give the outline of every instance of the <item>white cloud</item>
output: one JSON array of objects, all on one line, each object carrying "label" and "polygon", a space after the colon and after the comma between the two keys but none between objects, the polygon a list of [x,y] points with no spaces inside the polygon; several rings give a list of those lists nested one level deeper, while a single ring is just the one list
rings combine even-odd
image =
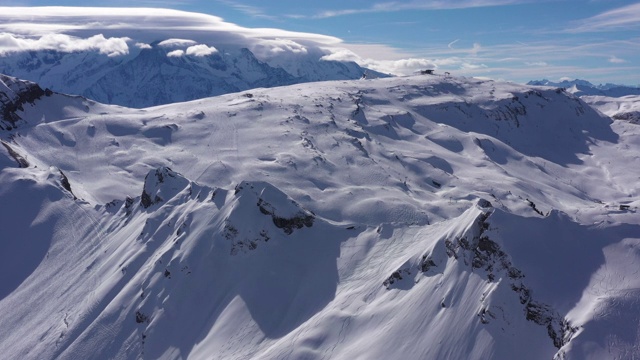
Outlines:
[{"label": "white cloud", "polygon": [[197,42],[193,40],[187,39],[178,39],[173,38],[162,41],[157,44],[162,47],[166,47],[170,48],[175,47],[184,47],[197,44]]},{"label": "white cloud", "polygon": [[540,61],[536,62],[525,62],[525,65],[530,66],[534,66],[541,67],[548,66],[548,63],[547,63],[543,61]]},{"label": "white cloud", "polygon": [[150,44],[138,42],[134,45],[137,47],[141,49],[150,49],[152,48]]},{"label": "white cloud", "polygon": [[321,57],[321,60],[330,61],[356,62],[360,65],[380,72],[398,75],[408,75],[413,73],[418,70],[426,68],[434,68],[438,66],[433,61],[426,59],[413,58],[390,60],[380,60],[368,58],[363,58],[352,51],[348,49],[332,49],[331,53]]},{"label": "white cloud", "polygon": [[186,49],[186,55],[194,56],[198,57],[207,56],[215,53],[219,51],[214,47],[212,47],[202,44],[197,45],[191,46]]},{"label": "white cloud", "polygon": [[[202,44],[215,49],[223,48],[229,50],[248,47],[260,60],[270,61],[277,57],[316,54],[320,57],[326,53],[321,47],[338,45],[343,41],[338,38],[319,34],[295,32],[278,29],[262,28],[245,28],[211,15],[164,9],[132,8],[45,7],[0,7],[0,32],[11,33],[14,38],[28,39],[44,43],[49,37],[62,35],[78,39],[89,39],[99,33],[111,41],[99,45],[100,51],[112,55],[123,53],[122,49],[128,37],[133,37],[132,43],[149,44],[162,40],[159,44],[171,50],[178,49],[185,51],[188,47]],[[43,46],[25,46],[12,45],[4,47],[5,53],[8,47],[14,51],[24,49],[43,48]],[[126,40],[120,42],[121,48],[116,48],[113,38]],[[204,48],[195,48],[190,51],[201,54]],[[62,45],[49,47],[60,50]]]},{"label": "white cloud", "polygon": [[330,53],[321,58],[325,60],[353,61],[364,67],[385,73],[397,75],[410,75],[419,70],[430,69],[435,69],[443,72],[447,71],[459,74],[469,74],[473,75],[475,70],[486,69],[490,68],[485,63],[487,59],[478,55],[480,53],[489,53],[493,50],[484,49],[479,43],[473,43],[473,47],[454,49],[445,43],[441,48],[423,49],[424,53],[433,55],[428,57],[420,56],[416,53],[411,53],[381,44],[353,44],[343,43],[340,48],[330,48]]},{"label": "white cloud", "polygon": [[448,67],[450,68],[459,67],[464,63],[458,58],[431,59],[411,57],[407,58],[382,59],[365,58],[348,49],[332,49],[331,53],[326,55],[321,58],[322,60],[345,61],[353,61],[364,67],[384,73],[399,75],[410,75],[420,70],[429,69],[437,69],[441,67]]},{"label": "white cloud", "polygon": [[111,56],[125,55],[129,53],[129,48],[127,42],[131,40],[129,37],[113,37],[107,38],[102,34],[98,34],[84,39],[64,34],[47,34],[37,38],[21,36],[8,33],[0,33],[0,54],[22,51],[43,50],[58,50],[64,52],[89,51],[96,51]]},{"label": "white cloud", "polygon": [[335,49],[329,54],[325,55],[321,57],[321,60],[327,61],[331,61],[350,62],[350,61],[357,62],[362,61],[362,58],[350,50],[346,49]]},{"label": "white cloud", "polygon": [[389,73],[401,75],[406,75],[411,74],[419,70],[428,69],[435,69],[439,66],[433,60],[421,58],[411,58],[407,59],[391,61],[383,61],[375,66],[381,69],[387,69]]},{"label": "white cloud", "polygon": [[275,56],[298,55],[303,55],[308,53],[308,47],[290,39],[285,39],[277,38],[275,39],[269,39],[261,40],[252,47],[251,50],[257,57],[264,59],[268,59]]},{"label": "white cloud", "polygon": [[318,34],[297,32],[267,28],[246,28],[225,21],[220,17],[204,14],[167,9],[143,8],[103,8],[81,7],[0,7],[0,31],[26,35],[42,35],[52,33],[72,33],[79,37],[85,37],[89,34],[102,33],[108,36],[112,34],[132,34],[131,30],[135,31],[137,41],[149,43],[159,40],[158,35],[163,35],[165,39],[182,37],[193,40],[197,43],[208,44],[212,42],[231,44],[235,42],[246,43],[277,38],[311,42],[324,45],[341,43],[341,40],[335,37]]},{"label": "white cloud", "polygon": [[608,61],[611,63],[618,64],[627,62],[626,61],[626,60],[619,58],[614,55],[612,55],[609,59]]},{"label": "white cloud", "polygon": [[183,56],[185,52],[182,50],[178,49],[167,53],[167,57],[179,57]]}]

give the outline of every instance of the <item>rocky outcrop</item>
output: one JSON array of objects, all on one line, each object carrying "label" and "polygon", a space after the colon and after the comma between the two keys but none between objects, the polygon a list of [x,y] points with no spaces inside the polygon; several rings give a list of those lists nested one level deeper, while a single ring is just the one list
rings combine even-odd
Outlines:
[{"label": "rocky outcrop", "polygon": [[28,103],[32,103],[44,96],[49,96],[54,93],[48,89],[42,89],[38,84],[28,81],[23,81],[7,75],[0,74],[0,129],[10,130],[16,127],[16,123],[22,118],[16,112],[24,110],[23,106]]},{"label": "rocky outcrop", "polygon": [[633,124],[640,124],[640,112],[636,111],[631,111],[633,112],[624,112],[618,113],[612,116],[613,119],[627,121]]},{"label": "rocky outcrop", "polygon": [[12,148],[9,144],[4,141],[0,141],[0,143],[4,146],[11,157],[17,162],[19,167],[22,168],[26,168],[30,166],[29,162],[25,158]]},{"label": "rocky outcrop", "polygon": [[179,192],[185,189],[190,183],[189,181],[179,174],[175,172],[168,167],[159,167],[158,169],[152,170],[146,175],[143,191],[140,198],[140,204],[146,209],[154,205],[169,199],[176,195]]},{"label": "rocky outcrop", "polygon": [[[510,257],[497,242],[490,238],[487,233],[491,226],[489,220],[494,210],[490,202],[481,198],[476,202],[476,207],[481,210],[472,223],[463,233],[446,238],[435,246],[443,246],[447,258],[456,262],[461,262],[473,272],[485,278],[487,282],[494,283],[505,284],[516,294],[523,309],[523,313],[526,319],[546,328],[548,335],[555,347],[559,349],[570,341],[578,329],[571,324],[551,306],[534,299],[533,291],[524,282],[525,274],[512,263]],[[437,273],[443,273],[448,261],[433,257],[439,250],[433,249],[420,257],[419,261],[409,262],[396,270],[382,283],[388,289],[399,287],[401,282],[410,279],[413,274],[420,276],[432,276]],[[481,309],[477,315],[482,324],[487,324],[494,320],[501,309],[494,309],[489,305]]]},{"label": "rocky outcrop", "polygon": [[73,196],[74,200],[77,199],[71,188],[71,185],[67,177],[63,172],[59,170],[60,180],[60,185]]},{"label": "rocky outcrop", "polygon": [[[578,329],[572,325],[550,305],[534,300],[533,291],[522,282],[526,275],[512,264],[509,256],[502,250],[500,245],[488,237],[485,233],[490,228],[489,218],[493,211],[491,204],[485,200],[477,205],[485,209],[477,218],[474,225],[477,235],[468,236],[444,241],[448,256],[462,260],[474,269],[483,270],[488,282],[492,282],[498,279],[506,280],[512,290],[518,295],[520,303],[524,306],[524,312],[526,319],[546,328],[548,334],[556,348],[560,348],[569,342]],[[490,308],[483,309],[483,313],[479,314],[483,323],[488,323],[490,318],[485,315],[491,314]]]},{"label": "rocky outcrop", "polygon": [[292,233],[294,229],[300,229],[304,227],[311,227],[315,219],[313,215],[305,211],[301,211],[295,215],[287,218],[278,216],[272,205],[260,198],[257,204],[261,213],[271,216],[275,226],[282,229],[288,235]]},{"label": "rocky outcrop", "polygon": [[[303,208],[284,193],[269,183],[257,181],[253,182],[244,181],[236,186],[234,194],[235,198],[233,210],[226,220],[224,227],[224,236],[232,242],[231,254],[236,254],[240,251],[256,249],[260,243],[267,242],[277,233],[276,229],[280,229],[285,235],[291,235],[294,231],[308,227],[312,227],[316,219],[315,214]],[[254,229],[248,229],[241,224],[248,219],[254,219],[253,224]],[[263,215],[270,216],[271,224],[258,219]]]}]

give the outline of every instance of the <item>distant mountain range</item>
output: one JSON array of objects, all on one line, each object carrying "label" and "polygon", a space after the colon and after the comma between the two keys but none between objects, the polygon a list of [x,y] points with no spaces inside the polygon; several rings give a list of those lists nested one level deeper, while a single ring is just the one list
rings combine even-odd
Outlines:
[{"label": "distant mountain range", "polygon": [[597,95],[613,97],[617,97],[629,95],[640,95],[640,87],[633,87],[609,83],[603,84],[595,85],[588,81],[579,79],[571,80],[565,80],[558,82],[553,82],[546,79],[542,80],[536,80],[530,81],[526,84],[529,85],[559,87],[567,89],[567,91],[577,96],[590,95]]},{"label": "distant mountain range", "polygon": [[624,120],[636,124],[640,123],[640,88],[608,83],[604,84],[595,85],[588,81],[579,79],[554,82],[545,79],[541,80],[531,81],[527,85],[546,86],[565,88],[566,91],[580,97],[583,101],[604,114],[616,120]]},{"label": "distant mountain range", "polygon": [[259,60],[249,49],[225,49],[203,56],[172,56],[172,48],[163,47],[157,42],[141,49],[133,48],[130,54],[122,56],[108,56],[95,51],[75,52],[65,52],[50,50],[19,52],[0,57],[0,73],[36,82],[42,86],[58,92],[81,95],[103,103],[138,108],[191,100],[262,87],[273,87],[313,81],[358,79],[366,72],[377,77],[385,75],[365,69],[353,62],[344,62],[321,60],[321,54],[310,54],[298,58],[296,62],[271,64]]}]

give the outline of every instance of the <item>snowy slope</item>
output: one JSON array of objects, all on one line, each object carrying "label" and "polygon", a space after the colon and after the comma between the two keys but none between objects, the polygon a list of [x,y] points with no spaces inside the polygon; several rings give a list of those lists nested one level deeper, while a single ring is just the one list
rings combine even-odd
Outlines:
[{"label": "snowy slope", "polygon": [[210,54],[197,56],[188,55],[170,56],[176,47],[161,46],[162,42],[158,41],[142,49],[133,47],[128,55],[110,56],[93,51],[66,52],[50,50],[6,53],[0,56],[0,73],[34,81],[55,91],[81,95],[100,102],[139,108],[157,105],[191,100],[261,87],[271,87],[311,81],[354,79],[359,79],[366,70],[354,63],[319,60],[324,54],[312,54],[282,59],[275,56],[267,62],[258,60],[247,48],[221,48]]},{"label": "snowy slope", "polygon": [[640,96],[629,95],[627,96],[617,97],[595,96],[581,96],[582,99],[591,106],[616,120],[622,120],[631,122],[635,124],[640,124]]},{"label": "snowy slope", "polygon": [[[284,359],[404,358],[409,359],[579,359],[628,358],[639,351],[640,343],[635,335],[640,309],[635,265],[640,261],[637,181],[640,161],[637,124],[611,120],[572,95],[559,90],[472,79],[417,76],[371,80],[312,83],[269,89],[258,89],[188,102],[142,109],[128,109],[50,92],[4,109],[5,124],[0,151],[0,225],[4,230],[0,245],[0,329],[0,352],[12,358],[54,359],[101,358]],[[15,100],[29,84],[2,77],[4,97]]]}]

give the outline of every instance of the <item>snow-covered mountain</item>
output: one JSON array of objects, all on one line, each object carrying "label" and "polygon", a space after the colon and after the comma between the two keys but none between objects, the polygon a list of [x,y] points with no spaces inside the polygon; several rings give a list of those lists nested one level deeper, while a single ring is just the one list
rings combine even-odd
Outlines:
[{"label": "snow-covered mountain", "polygon": [[636,124],[640,124],[640,96],[629,95],[627,96],[617,97],[595,96],[583,96],[580,98],[594,108],[611,117],[617,120],[625,120]]},{"label": "snow-covered mountain", "polygon": [[610,119],[565,91],[458,77],[417,76],[370,80],[312,83],[249,91],[145,109],[131,109],[47,91],[34,84],[7,77],[0,78],[2,120],[0,162],[0,351],[7,358],[44,359],[110,358],[119,359],[391,359],[593,359],[632,358],[639,350],[640,280],[635,275],[640,258],[639,194],[640,128],[631,122]]},{"label": "snow-covered mountain", "polygon": [[588,81],[579,79],[571,80],[563,80],[558,82],[554,82],[545,79],[541,80],[528,81],[527,85],[545,86],[565,88],[569,92],[575,95],[580,96],[586,95],[589,96],[599,96],[618,97],[630,95],[640,95],[640,88],[609,83],[603,84],[595,85]]},{"label": "snow-covered mountain", "polygon": [[282,58],[275,56],[268,62],[259,60],[246,48],[231,48],[189,55],[161,42],[157,42],[140,48],[132,47],[128,55],[110,56],[94,50],[69,52],[54,50],[12,52],[0,56],[0,73],[37,82],[42,86],[60,92],[81,95],[100,102],[138,108],[191,100],[246,90],[259,87],[272,87],[312,81],[358,79],[367,71],[354,63],[320,60],[323,54],[310,52],[304,55]]}]

